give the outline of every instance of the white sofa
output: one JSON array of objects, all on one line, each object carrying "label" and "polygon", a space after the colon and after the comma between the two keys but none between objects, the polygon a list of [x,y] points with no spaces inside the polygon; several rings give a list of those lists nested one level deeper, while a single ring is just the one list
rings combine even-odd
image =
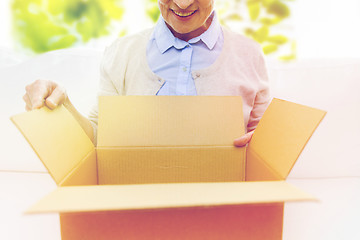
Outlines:
[{"label": "white sofa", "polygon": [[[270,59],[268,63],[272,94],[275,97],[326,110],[328,113],[304,149],[287,180],[317,197],[319,202],[286,203],[283,238],[287,240],[344,239],[355,240],[360,239],[360,159],[358,151],[360,146],[360,59],[318,59],[316,60],[305,60],[285,64]],[[25,85],[37,79],[51,79],[65,86],[73,102],[83,114],[87,114],[95,98],[99,72],[99,64],[102,52],[88,49],[72,49],[51,52],[21,61],[9,52],[4,52],[0,58],[1,100],[1,108],[0,129],[3,136],[0,140],[2,156],[0,163],[0,239],[60,239],[59,217],[55,214],[43,215],[22,215],[26,208],[57,187],[26,141],[9,120],[10,116],[24,111],[24,104],[22,100]]]}]

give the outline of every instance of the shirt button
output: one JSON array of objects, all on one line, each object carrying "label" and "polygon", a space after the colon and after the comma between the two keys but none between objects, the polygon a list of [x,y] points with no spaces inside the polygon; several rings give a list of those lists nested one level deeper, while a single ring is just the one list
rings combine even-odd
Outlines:
[{"label": "shirt button", "polygon": [[186,72],[188,70],[186,69],[188,68],[184,67],[182,68],[183,72]]}]

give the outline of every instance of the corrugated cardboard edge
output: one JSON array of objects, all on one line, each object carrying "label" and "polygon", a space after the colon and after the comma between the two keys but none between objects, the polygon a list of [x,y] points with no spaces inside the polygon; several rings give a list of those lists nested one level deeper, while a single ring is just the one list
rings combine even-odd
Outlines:
[{"label": "corrugated cardboard edge", "polygon": [[261,204],[294,201],[305,201],[316,200],[313,196],[283,181],[269,181],[267,182],[243,182],[221,183],[197,183],[175,184],[153,184],[131,185],[111,185],[75,187],[60,187],[56,190],[42,199],[28,210],[26,213],[59,213],[113,211],[122,210],[133,210],[156,209],[197,207],[210,207],[231,205],[254,204]]},{"label": "corrugated cardboard edge", "polygon": [[[274,98],[265,112],[262,119],[260,121],[258,127],[255,131],[252,140],[248,146],[248,152],[252,153],[256,156],[258,160],[261,160],[266,167],[270,168],[275,175],[280,177],[279,179],[285,180],[288,175],[292,169],[301,153],[309,141],[311,137],[325,116],[326,112],[322,110],[300,104],[295,103],[280,99]],[[294,158],[289,160],[290,164],[285,172],[275,168],[274,163],[276,163],[273,158],[267,159],[274,162],[268,162],[263,158],[264,148],[261,153],[261,149],[256,149],[255,144],[258,148],[258,142],[264,142],[260,138],[267,135],[269,130],[272,126],[267,126],[264,122],[265,120],[272,121],[275,119],[270,117],[274,112],[279,110],[278,106],[282,107],[283,116],[289,113],[284,109],[293,110],[300,117],[299,112],[307,114],[303,116],[310,116],[312,114],[306,121],[307,126],[307,130],[310,130],[307,135],[303,135],[304,141],[294,146],[301,146],[298,152],[293,151],[293,153],[297,153],[296,156],[291,156]],[[263,146],[266,148],[266,142]],[[286,151],[286,153],[290,153],[290,151]],[[290,121],[289,125],[293,124]],[[269,148],[267,152],[269,155]],[[278,119],[282,116],[275,118]],[[265,132],[266,134],[260,135]],[[274,151],[273,149],[270,150]]]},{"label": "corrugated cardboard edge", "polygon": [[[82,157],[80,161],[77,162],[72,168],[67,170],[67,172],[63,177],[62,179],[56,179],[53,172],[49,168],[46,163],[46,160],[41,157],[38,151],[32,142],[19,124],[16,120],[16,118],[22,116],[26,116],[26,114],[32,114],[38,112],[40,113],[42,111],[47,113],[45,114],[50,114],[54,111],[64,111],[66,112],[65,117],[70,116],[72,117],[71,113],[63,106],[59,106],[56,110],[51,110],[46,107],[39,109],[32,110],[31,112],[27,112],[15,115],[9,118],[21,133],[34,151],[35,153],[41,161],[46,169],[57,185],[59,185],[68,178],[71,173],[79,166],[83,164],[83,162],[95,148],[92,143],[91,144],[92,148]],[[79,128],[80,130],[80,127],[83,132],[84,136],[88,137],[84,131],[79,124]],[[89,145],[90,143],[90,139],[86,139],[89,141]],[[74,119],[72,119],[72,121],[77,121]]]}]

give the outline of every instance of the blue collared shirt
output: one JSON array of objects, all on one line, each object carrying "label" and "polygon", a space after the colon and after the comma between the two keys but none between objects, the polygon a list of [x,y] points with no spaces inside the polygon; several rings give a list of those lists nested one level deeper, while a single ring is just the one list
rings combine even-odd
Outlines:
[{"label": "blue collared shirt", "polygon": [[173,35],[165,23],[164,19],[160,17],[147,46],[147,59],[150,69],[161,78],[165,80],[164,84],[157,94],[158,95],[197,95],[195,85],[191,73],[194,70],[202,69],[208,67],[215,62],[222,49],[224,39],[223,38],[223,34],[215,13],[211,24],[207,30],[199,36],[191,39],[187,42],[177,38]]}]

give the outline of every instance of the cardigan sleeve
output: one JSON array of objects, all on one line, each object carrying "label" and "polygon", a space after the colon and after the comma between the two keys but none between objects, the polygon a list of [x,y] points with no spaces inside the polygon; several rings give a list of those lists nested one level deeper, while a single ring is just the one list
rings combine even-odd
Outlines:
[{"label": "cardigan sleeve", "polygon": [[249,121],[247,127],[247,131],[254,131],[257,126],[261,118],[269,104],[271,99],[270,96],[269,81],[267,69],[263,53],[260,51],[257,59],[255,64],[255,67],[258,79],[258,89],[255,98],[252,110],[251,111]]},{"label": "cardigan sleeve", "polygon": [[112,62],[114,61],[114,54],[116,51],[116,42],[110,46],[105,49],[100,65],[100,75],[99,88],[98,90],[96,102],[92,108],[88,116],[88,118],[93,128],[94,134],[94,141],[96,144],[97,140],[98,117],[98,97],[100,96],[113,95],[117,95],[119,94],[111,78],[111,72],[110,74]]}]

